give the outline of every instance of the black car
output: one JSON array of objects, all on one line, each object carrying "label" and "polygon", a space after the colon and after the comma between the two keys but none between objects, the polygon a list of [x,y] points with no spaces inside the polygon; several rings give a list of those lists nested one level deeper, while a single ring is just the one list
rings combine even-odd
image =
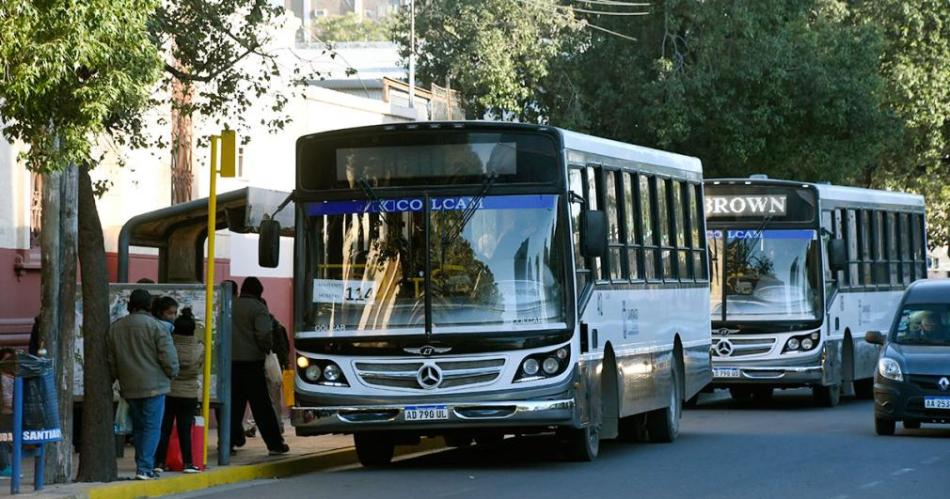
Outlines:
[{"label": "black car", "polygon": [[866,332],[866,342],[883,345],[875,376],[874,388],[875,410],[875,428],[878,435],[894,435],[897,421],[902,421],[905,429],[918,429],[922,423],[950,423],[950,280],[925,280],[916,282],[907,288],[891,328],[886,335],[878,331]]}]

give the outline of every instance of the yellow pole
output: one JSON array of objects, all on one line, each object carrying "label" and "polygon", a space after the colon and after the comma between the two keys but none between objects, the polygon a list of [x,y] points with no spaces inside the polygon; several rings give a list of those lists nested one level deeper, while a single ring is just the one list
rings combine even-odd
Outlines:
[{"label": "yellow pole", "polygon": [[202,404],[202,416],[204,420],[203,435],[204,444],[202,449],[204,465],[208,466],[208,440],[209,430],[212,348],[212,319],[214,311],[213,304],[215,251],[216,211],[216,184],[218,155],[217,146],[218,136],[212,136],[210,144],[210,177],[207,239],[208,243],[205,284],[205,290],[206,294],[204,343],[205,347]]}]

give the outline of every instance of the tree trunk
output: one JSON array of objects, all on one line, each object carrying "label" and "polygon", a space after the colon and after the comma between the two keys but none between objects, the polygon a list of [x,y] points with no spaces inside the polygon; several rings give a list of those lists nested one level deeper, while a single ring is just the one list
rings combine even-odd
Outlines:
[{"label": "tree trunk", "polygon": [[117,479],[116,455],[114,442],[113,381],[106,362],[107,350],[106,336],[110,326],[108,296],[108,278],[102,228],[87,165],[83,165],[79,172],[79,257],[81,268],[83,303],[83,318],[82,333],[84,344],[84,388],[82,432],[78,481],[89,482],[108,482]]},{"label": "tree trunk", "polygon": [[56,383],[60,396],[58,402],[63,441],[52,445],[47,455],[47,483],[65,483],[72,479],[73,471],[73,448],[72,443],[74,367],[75,363],[75,319],[77,263],[77,243],[78,175],[76,166],[69,166],[60,175],[60,242],[59,273],[60,278],[57,337],[54,343],[55,349],[48,347],[48,354],[54,361],[54,372]]},{"label": "tree trunk", "polygon": [[45,350],[53,357],[58,350],[57,340],[58,336],[59,310],[59,292],[61,275],[59,266],[61,262],[60,239],[60,186],[61,172],[53,172],[45,175],[43,180],[41,240],[41,293],[40,334],[40,348]]}]

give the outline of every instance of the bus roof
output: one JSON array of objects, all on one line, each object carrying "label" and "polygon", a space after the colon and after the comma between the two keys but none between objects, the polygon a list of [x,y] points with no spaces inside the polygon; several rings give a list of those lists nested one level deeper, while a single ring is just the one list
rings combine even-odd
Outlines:
[{"label": "bus roof", "polygon": [[820,201],[865,204],[883,204],[913,207],[923,209],[925,205],[923,196],[909,193],[819,183],[799,182],[786,180],[753,178],[708,178],[704,181],[708,184],[737,184],[760,185],[808,186],[817,190]]},{"label": "bus roof", "polygon": [[615,158],[623,160],[639,162],[702,174],[702,169],[701,161],[697,158],[631,144],[562,129],[557,129],[561,135],[565,149]]},{"label": "bus roof", "polygon": [[632,161],[702,174],[702,165],[698,158],[668,152],[598,137],[550,126],[533,124],[494,121],[472,120],[444,121],[391,123],[325,131],[302,136],[297,140],[303,140],[316,136],[327,136],[374,131],[389,131],[415,129],[436,129],[509,130],[536,131],[560,134],[564,149],[628,161]]}]

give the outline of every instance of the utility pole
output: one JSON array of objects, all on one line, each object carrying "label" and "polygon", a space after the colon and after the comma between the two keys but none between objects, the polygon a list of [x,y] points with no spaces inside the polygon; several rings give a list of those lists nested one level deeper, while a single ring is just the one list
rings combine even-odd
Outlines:
[{"label": "utility pole", "polygon": [[415,83],[415,52],[416,48],[415,37],[415,19],[414,0],[409,0],[410,6],[410,41],[409,64],[409,87],[408,91],[409,101],[409,108],[414,109]]}]

